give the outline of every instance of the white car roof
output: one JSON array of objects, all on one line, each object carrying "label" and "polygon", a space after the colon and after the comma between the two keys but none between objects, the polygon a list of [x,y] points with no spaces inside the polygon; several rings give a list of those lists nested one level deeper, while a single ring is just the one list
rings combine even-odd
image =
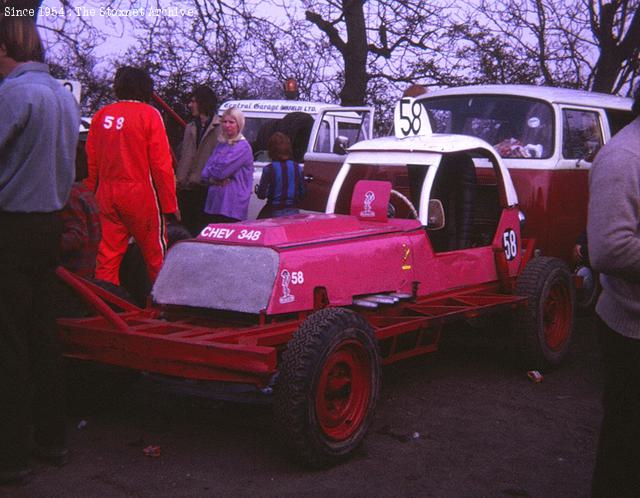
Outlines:
[{"label": "white car roof", "polygon": [[366,150],[375,151],[430,152],[441,153],[448,153],[479,148],[488,149],[496,156],[495,150],[490,144],[479,138],[472,136],[452,134],[435,134],[419,136],[412,136],[404,138],[398,138],[394,136],[384,137],[357,142],[349,148],[349,152]]},{"label": "white car roof", "polygon": [[481,149],[487,152],[494,160],[501,172],[505,187],[505,192],[508,205],[517,205],[517,195],[508,170],[494,148],[488,143],[481,139],[472,136],[449,134],[434,134],[401,138],[393,136],[366,140],[357,143],[350,147],[345,162],[351,164],[366,163],[393,166],[411,164],[413,160],[418,164],[422,163],[420,156],[426,160],[430,156]]},{"label": "white car roof", "polygon": [[432,91],[420,96],[415,99],[420,100],[436,97],[458,95],[493,95],[526,97],[539,99],[558,104],[570,104],[591,107],[599,107],[630,110],[632,105],[632,99],[608,94],[580,90],[529,85],[506,85],[476,85],[456,87]]},{"label": "white car roof", "polygon": [[265,113],[284,114],[292,112],[304,112],[310,114],[317,114],[327,109],[336,109],[341,107],[338,105],[319,102],[300,101],[288,100],[231,100],[222,104],[219,110],[222,111],[235,106],[244,112],[254,112]]}]

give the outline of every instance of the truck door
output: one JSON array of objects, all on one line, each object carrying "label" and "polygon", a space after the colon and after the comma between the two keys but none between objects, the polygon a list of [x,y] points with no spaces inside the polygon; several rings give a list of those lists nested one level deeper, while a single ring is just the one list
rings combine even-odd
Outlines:
[{"label": "truck door", "polygon": [[580,232],[586,228],[586,222],[588,199],[588,176],[591,164],[597,152],[604,144],[606,117],[602,109],[573,106],[561,106],[559,110],[559,159],[552,173],[549,195],[549,219],[554,220],[550,225],[548,242],[548,253],[569,260],[571,251]]},{"label": "truck door", "polygon": [[372,107],[337,107],[324,109],[317,117],[312,130],[308,148],[304,158],[304,172],[307,190],[307,194],[301,206],[303,210],[324,212],[331,186],[346,156],[346,149],[358,141],[373,138],[373,119],[374,111]]}]

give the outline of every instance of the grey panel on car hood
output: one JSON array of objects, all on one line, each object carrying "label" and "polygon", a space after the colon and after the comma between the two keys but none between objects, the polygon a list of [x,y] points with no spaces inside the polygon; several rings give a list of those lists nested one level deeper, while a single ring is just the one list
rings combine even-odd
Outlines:
[{"label": "grey panel on car hood", "polygon": [[270,248],[261,247],[222,245],[186,241],[175,244],[167,254],[165,261],[152,290],[153,299],[160,304],[181,305],[253,313],[258,313],[267,307],[271,295],[279,264],[279,254]]}]

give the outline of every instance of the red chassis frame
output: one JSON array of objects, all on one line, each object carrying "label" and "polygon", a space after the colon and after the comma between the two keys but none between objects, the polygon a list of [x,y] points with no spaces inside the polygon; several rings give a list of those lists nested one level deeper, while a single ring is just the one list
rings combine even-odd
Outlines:
[{"label": "red chassis frame", "polygon": [[[58,276],[95,310],[96,315],[84,318],[58,318],[58,331],[65,350],[65,356],[181,378],[251,384],[259,388],[267,387],[278,368],[278,355],[310,311],[284,316],[267,317],[264,313],[258,317],[226,312],[200,314],[196,310],[166,309],[156,307],[140,308],[85,280],[60,267],[57,271]],[[386,364],[437,350],[443,324],[460,319],[468,319],[524,305],[527,298],[511,294],[515,279],[504,276],[500,281],[411,299],[391,306],[373,310],[359,310],[373,328],[379,343],[382,363]],[[533,253],[534,240],[525,241],[521,271]],[[496,263],[500,269],[504,252],[496,252]],[[325,304],[320,289],[316,300],[318,308]],[[121,312],[114,311],[111,306],[119,308]],[[173,317],[167,322],[166,315]]]}]

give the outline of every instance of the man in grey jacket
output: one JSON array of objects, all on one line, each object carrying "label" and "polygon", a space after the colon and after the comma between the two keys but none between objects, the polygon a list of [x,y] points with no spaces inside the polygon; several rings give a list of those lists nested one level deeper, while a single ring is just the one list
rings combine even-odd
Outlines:
[{"label": "man in grey jacket", "polygon": [[186,125],[181,148],[180,158],[176,171],[179,206],[182,218],[182,222],[193,235],[197,235],[206,223],[204,219],[204,205],[206,201],[208,186],[201,184],[201,173],[205,163],[211,155],[218,142],[219,132],[219,119],[216,114],[217,100],[215,93],[208,86],[196,86],[188,104],[194,120]]},{"label": "man in grey jacket", "polygon": [[612,138],[598,154],[593,164],[590,175],[590,196],[587,227],[590,258],[593,268],[601,274],[602,292],[596,307],[599,335],[604,366],[603,418],[592,485],[592,497],[640,497],[640,373],[640,86],[636,90],[633,108],[635,119]]},{"label": "man in grey jacket", "polygon": [[[60,349],[57,342],[52,297],[62,226],[59,212],[67,202],[74,177],[76,148],[80,122],[79,109],[71,94],[50,76],[48,68],[43,62],[43,49],[33,19],[26,17],[6,17],[0,14],[0,73],[4,78],[0,87],[0,221],[0,484],[25,481],[29,473],[28,460],[31,453],[58,466],[66,462],[64,395],[60,363]],[[35,446],[31,444],[31,424]]]}]

